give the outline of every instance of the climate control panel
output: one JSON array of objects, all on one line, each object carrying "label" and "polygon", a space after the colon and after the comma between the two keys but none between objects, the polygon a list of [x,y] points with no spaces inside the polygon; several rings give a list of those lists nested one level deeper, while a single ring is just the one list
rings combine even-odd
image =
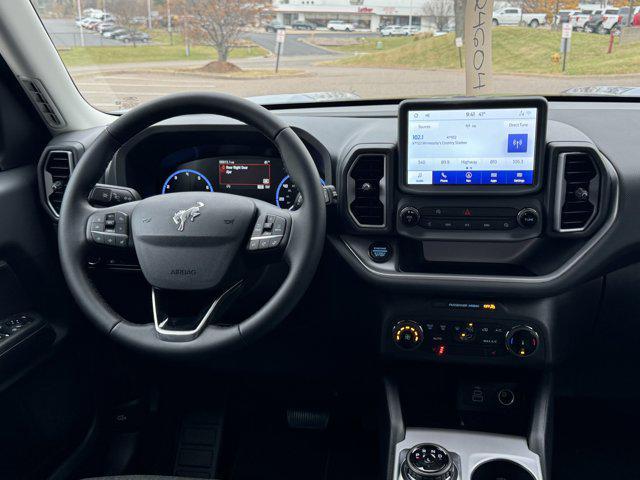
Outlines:
[{"label": "climate control panel", "polygon": [[472,358],[499,359],[506,361],[516,361],[532,357],[539,357],[541,348],[541,337],[536,328],[516,320],[466,318],[433,318],[409,316],[405,318],[398,318],[393,321],[389,337],[396,353],[404,352],[433,359],[444,359],[451,358],[461,360]]}]

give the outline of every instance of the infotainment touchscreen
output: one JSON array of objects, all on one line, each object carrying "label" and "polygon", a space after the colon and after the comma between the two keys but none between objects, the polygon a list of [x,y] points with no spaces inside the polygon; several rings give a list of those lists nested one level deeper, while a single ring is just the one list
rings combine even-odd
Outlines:
[{"label": "infotainment touchscreen", "polygon": [[455,103],[439,108],[437,102],[428,109],[418,103],[413,108],[410,102],[403,111],[403,134],[400,139],[404,151],[403,168],[404,185],[410,189],[434,191],[446,187],[452,187],[459,192],[467,187],[480,186],[483,191],[499,190],[504,191],[509,187],[530,188],[536,184],[541,116],[547,113],[533,103],[520,106],[501,107],[500,100],[488,100],[485,107],[480,101],[466,106],[464,102]]}]

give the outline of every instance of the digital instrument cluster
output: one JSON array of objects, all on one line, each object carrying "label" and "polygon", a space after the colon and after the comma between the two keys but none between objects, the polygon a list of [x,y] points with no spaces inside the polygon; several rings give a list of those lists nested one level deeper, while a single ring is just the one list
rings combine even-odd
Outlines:
[{"label": "digital instrument cluster", "polygon": [[295,205],[299,191],[287,172],[280,158],[262,157],[235,157],[224,157],[202,158],[182,164],[168,172],[166,170],[160,186],[160,193],[169,194],[174,192],[195,191],[225,192],[259,199],[276,205],[284,209],[288,209]]}]

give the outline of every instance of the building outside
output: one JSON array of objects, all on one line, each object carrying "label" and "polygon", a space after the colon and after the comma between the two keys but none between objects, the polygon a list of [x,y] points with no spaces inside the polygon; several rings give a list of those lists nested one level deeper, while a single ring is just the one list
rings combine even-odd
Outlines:
[{"label": "building outside", "polygon": [[407,25],[411,24],[427,31],[434,24],[425,12],[425,5],[429,0],[274,0],[273,9],[276,19],[286,25],[291,25],[292,21],[301,20],[313,23],[319,27],[325,27],[330,20],[341,20],[351,23],[358,29],[374,31],[387,25]]},{"label": "building outside", "polygon": [[[310,22],[321,28],[326,27],[328,20],[342,20],[353,24],[356,29],[371,31],[376,31],[387,25],[412,25],[420,28],[421,31],[431,31],[436,29],[433,13],[444,16],[445,10],[450,19],[448,28],[452,30],[454,26],[453,9],[453,0],[447,5],[447,0],[273,0],[272,12],[277,20],[287,26],[298,20]],[[511,2],[498,0],[494,2],[494,11],[505,7],[516,6],[521,2],[515,0]],[[581,2],[580,7],[585,8],[593,3]],[[602,4],[613,3],[612,0],[602,0]]]}]

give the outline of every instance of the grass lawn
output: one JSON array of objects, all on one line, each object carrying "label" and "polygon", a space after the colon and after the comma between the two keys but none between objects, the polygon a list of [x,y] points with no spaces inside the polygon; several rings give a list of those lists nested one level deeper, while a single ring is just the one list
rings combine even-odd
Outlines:
[{"label": "grass lawn", "polygon": [[[161,61],[190,60],[217,60],[216,50],[212,47],[192,44],[189,58],[185,54],[185,48],[182,36],[176,33],[173,36],[173,46],[169,42],[169,34],[165,31],[151,31],[153,44],[138,44],[134,47],[131,43],[120,46],[105,46],[77,47],[59,52],[64,64],[70,67],[120,63],[139,63]],[[234,59],[267,55],[267,51],[261,47],[252,44],[252,46],[234,48],[230,53],[230,59]]]},{"label": "grass lawn", "polygon": [[[553,54],[559,51],[561,32],[542,29],[507,27],[498,27],[493,30],[493,64],[495,73],[517,73],[562,74],[561,63],[553,63],[552,58]],[[458,53],[454,43],[454,33],[434,38],[416,39],[384,51],[375,51],[375,38],[373,52],[341,59],[330,64],[337,66],[384,67],[401,67],[435,69],[459,69]],[[610,36],[574,32],[571,41],[571,51],[567,58],[567,68],[565,74],[575,75],[640,73],[640,43],[619,44],[616,38],[612,54],[606,54]]]}]

